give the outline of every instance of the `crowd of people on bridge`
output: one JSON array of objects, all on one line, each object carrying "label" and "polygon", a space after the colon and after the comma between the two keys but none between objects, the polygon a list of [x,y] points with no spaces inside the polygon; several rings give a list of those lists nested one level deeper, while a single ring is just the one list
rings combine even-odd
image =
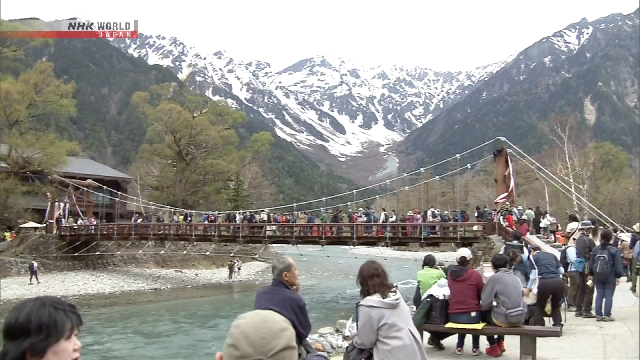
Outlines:
[{"label": "crowd of people on bridge", "polygon": [[[306,236],[333,235],[352,235],[357,231],[357,236],[385,236],[396,235],[410,237],[444,236],[445,224],[475,222],[493,222],[497,210],[491,210],[477,206],[471,218],[466,210],[443,211],[432,206],[425,210],[413,209],[399,214],[394,210],[388,211],[384,207],[378,211],[367,206],[363,208],[345,210],[339,209],[322,209],[318,211],[302,211],[277,213],[267,209],[259,211],[218,213],[213,211],[203,214],[201,221],[196,220],[194,213],[187,212],[180,214],[174,213],[168,216],[135,213],[131,219],[131,224],[160,224],[164,223],[185,224],[184,228],[178,225],[178,232],[189,232],[191,228],[187,224],[199,223],[204,224],[266,224],[266,234],[261,227],[248,226],[242,229],[236,227],[235,231],[241,231],[247,235],[278,235],[282,233],[280,224],[309,224],[308,227],[300,227],[300,235]],[[60,216],[56,217],[56,228],[58,232],[62,226],[70,226],[73,233],[82,225],[88,225],[88,233],[95,233],[97,221],[93,215],[86,219],[81,216],[75,218],[71,215],[67,220]],[[215,227],[205,227],[205,234],[213,234],[217,231]],[[232,227],[224,227],[219,230],[223,235],[231,232]],[[357,227],[347,224],[366,224]],[[346,224],[341,226],[334,226],[334,224]],[[483,230],[479,227],[472,230]]]}]

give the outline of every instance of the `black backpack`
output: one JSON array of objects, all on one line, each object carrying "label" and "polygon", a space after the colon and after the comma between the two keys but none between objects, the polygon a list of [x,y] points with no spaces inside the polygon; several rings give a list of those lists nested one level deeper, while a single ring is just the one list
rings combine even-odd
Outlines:
[{"label": "black backpack", "polygon": [[561,265],[564,269],[565,272],[567,272],[569,268],[569,263],[567,255],[567,251],[568,247],[573,246],[575,249],[575,246],[573,245],[569,245],[564,248],[563,249],[560,254],[560,258],[559,260]]},{"label": "black backpack", "polygon": [[513,249],[517,250],[520,254],[524,254],[524,244],[517,242],[505,242],[504,245],[504,254],[507,254],[509,251]]},{"label": "black backpack", "polygon": [[609,279],[611,272],[611,268],[609,260],[610,251],[609,253],[609,246],[605,249],[599,248],[594,258],[593,263],[594,272],[593,276],[595,281],[606,281]]}]

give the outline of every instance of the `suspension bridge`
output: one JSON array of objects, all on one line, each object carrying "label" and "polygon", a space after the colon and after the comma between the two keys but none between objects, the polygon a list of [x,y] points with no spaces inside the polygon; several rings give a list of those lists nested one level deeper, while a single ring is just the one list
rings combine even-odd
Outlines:
[{"label": "suspension bridge", "polygon": [[[52,201],[47,217],[48,221],[47,232],[56,233],[59,239],[71,244],[70,250],[90,243],[89,248],[104,241],[110,244],[118,242],[152,242],[170,242],[225,244],[260,244],[264,246],[276,244],[302,245],[385,246],[405,246],[416,243],[421,247],[439,245],[445,243],[463,247],[470,246],[487,240],[489,235],[509,236],[509,231],[498,222],[378,223],[357,222],[353,223],[289,223],[223,223],[219,221],[215,223],[178,223],[122,222],[55,226],[54,222],[57,216],[69,216],[69,204]],[[517,158],[535,170],[540,178],[555,186],[567,196],[572,192],[571,188],[517,147],[504,138],[497,138],[467,150],[450,158],[382,182],[328,197],[266,208],[242,210],[241,212],[256,213],[261,211],[296,214],[303,212],[309,213],[341,208],[353,209],[384,197],[395,195],[447,177],[458,176],[464,171],[477,167],[480,163],[492,159],[495,165],[496,204],[507,202],[515,203],[515,181],[511,157]],[[143,212],[179,214],[192,214],[194,222],[201,216],[205,217],[212,212],[178,208],[149,201],[113,190],[90,180],[80,183],[61,178],[57,179],[82,190],[115,201],[118,209],[122,203],[131,204]],[[414,176],[423,177],[428,169],[453,162],[457,165],[455,169],[407,186],[396,186],[390,191],[390,184]],[[579,202],[602,222],[614,226],[618,225],[579,195],[574,193]],[[357,198],[364,190],[382,187],[387,190],[384,194],[362,198]],[[490,155],[465,163],[460,160],[475,152]],[[457,203],[460,210],[460,184],[456,191]],[[422,199],[422,210],[426,209],[423,190],[419,195]],[[215,214],[237,213],[237,210],[219,211]],[[99,192],[86,183],[103,187]]]}]

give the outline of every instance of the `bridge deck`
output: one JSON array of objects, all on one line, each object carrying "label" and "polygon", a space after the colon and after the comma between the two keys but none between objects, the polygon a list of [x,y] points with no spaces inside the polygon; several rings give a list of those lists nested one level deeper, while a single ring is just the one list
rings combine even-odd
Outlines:
[{"label": "bridge deck", "polygon": [[437,245],[443,243],[457,243],[461,246],[469,246],[480,241],[493,232],[493,224],[481,222],[465,222],[467,223],[381,224],[358,223],[354,224],[292,224],[246,223],[240,224],[170,223],[106,224],[61,226],[58,230],[59,239],[70,241],[128,241],[177,241],[252,244],[280,244],[353,245],[376,245],[383,243],[388,246],[406,245],[410,243],[419,243],[425,245]]}]

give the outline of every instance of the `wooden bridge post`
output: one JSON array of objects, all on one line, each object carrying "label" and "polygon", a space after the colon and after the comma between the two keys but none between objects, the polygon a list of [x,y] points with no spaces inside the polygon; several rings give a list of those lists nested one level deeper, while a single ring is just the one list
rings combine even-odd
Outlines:
[{"label": "wooden bridge post", "polygon": [[54,198],[50,196],[48,206],[47,214],[47,218],[45,219],[45,223],[46,225],[45,230],[47,234],[53,234],[55,229],[56,229],[56,206],[57,200]]},{"label": "wooden bridge post", "polygon": [[[493,155],[496,168],[496,172],[494,180],[496,184],[496,197],[497,197],[509,191],[511,180],[508,155],[508,151],[503,140],[499,139],[495,139],[493,142]],[[512,195],[506,200],[513,204],[515,201],[514,195]]]}]

